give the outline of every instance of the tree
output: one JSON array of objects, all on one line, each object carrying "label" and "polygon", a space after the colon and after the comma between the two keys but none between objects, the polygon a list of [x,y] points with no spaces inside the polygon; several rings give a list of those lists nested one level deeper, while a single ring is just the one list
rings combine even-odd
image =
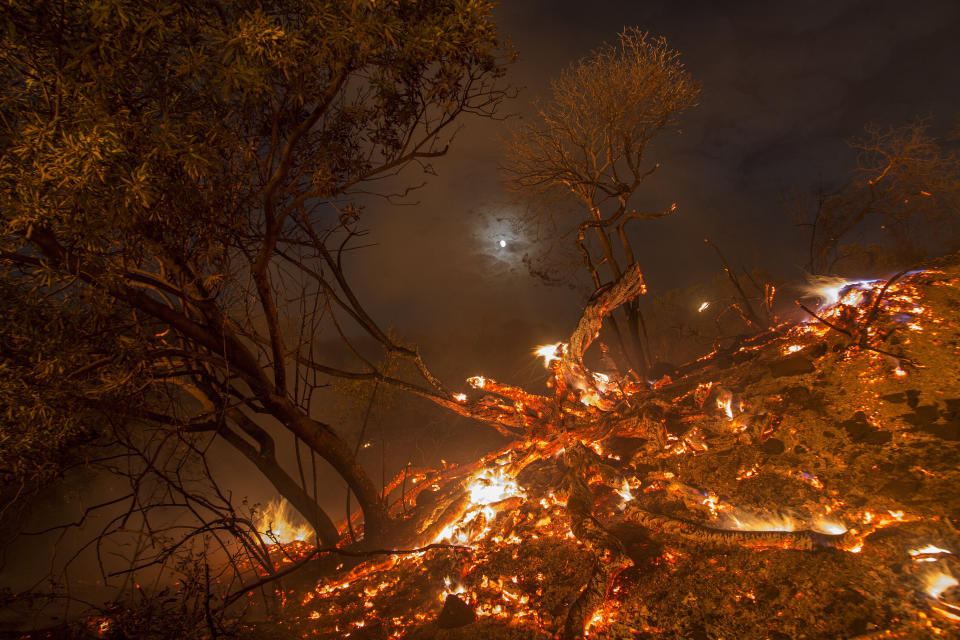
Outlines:
[{"label": "tree", "polygon": [[888,268],[906,266],[934,253],[955,250],[960,246],[958,222],[960,218],[960,154],[929,133],[929,122],[919,120],[899,127],[868,126],[864,137],[850,140],[848,144],[857,154],[857,165],[849,181],[835,190],[820,189],[815,198],[795,198],[794,205],[797,216],[809,235],[807,269],[812,273],[828,273],[844,263],[858,262],[860,267],[879,266]]},{"label": "tree", "polygon": [[[499,85],[505,60],[487,0],[349,0],[25,2],[17,0],[4,5],[0,102],[0,257],[4,287],[48,317],[70,316],[41,352],[49,374],[33,396],[4,395],[8,423],[17,419],[24,434],[34,436],[57,425],[66,411],[82,432],[105,435],[92,425],[147,425],[164,438],[216,438],[248,458],[315,527],[322,542],[335,544],[338,531],[307,490],[277,462],[270,421],[329,463],[346,482],[363,510],[368,541],[384,537],[390,520],[384,500],[341,433],[317,418],[315,394],[332,377],[378,381],[448,404],[451,396],[425,366],[415,349],[395,342],[366,312],[348,282],[342,258],[363,231],[363,204],[371,194],[403,196],[410,187],[384,187],[405,168],[427,165],[448,150],[455,123],[464,115],[492,116],[507,92]],[[6,343],[36,344],[36,315],[18,313],[2,331]],[[317,348],[323,331],[339,334],[357,365],[346,369]],[[376,366],[388,356],[412,362],[420,380],[395,379]],[[18,356],[4,349],[2,373],[8,386],[30,363],[29,348]],[[373,339],[380,356],[352,345],[357,332]],[[62,384],[79,376],[88,384]]]},{"label": "tree", "polygon": [[[660,166],[644,157],[652,138],[664,129],[676,126],[680,113],[695,105],[700,89],[663,38],[652,38],[637,29],[626,29],[615,46],[605,46],[569,67],[552,83],[550,100],[539,107],[535,122],[521,124],[510,137],[505,171],[510,188],[537,197],[559,193],[586,213],[575,226],[577,248],[596,289],[600,290],[621,277],[637,261],[626,226],[633,220],[663,217],[675,209],[674,203],[662,211],[649,213],[636,210],[634,200],[641,185]],[[643,375],[650,363],[643,339],[642,317],[636,300],[624,305],[625,326],[610,317],[628,365]]]}]

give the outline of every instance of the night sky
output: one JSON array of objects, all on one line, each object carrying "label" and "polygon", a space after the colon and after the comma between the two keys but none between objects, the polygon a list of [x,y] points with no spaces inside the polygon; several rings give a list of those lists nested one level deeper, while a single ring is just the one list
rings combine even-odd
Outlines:
[{"label": "night sky", "polygon": [[[960,58],[960,4],[956,0],[755,2],[600,0],[509,0],[496,10],[502,34],[512,41],[521,59],[509,69],[509,82],[523,88],[518,98],[505,104],[504,113],[530,114],[533,101],[546,96],[549,83],[563,68],[631,25],[665,37],[703,88],[700,105],[682,116],[682,134],[663,132],[651,152],[664,165],[641,190],[643,202],[661,208],[676,200],[679,211],[663,220],[637,222],[632,229],[652,296],[672,288],[709,282],[720,269],[715,256],[702,242],[709,235],[736,265],[765,267],[788,280],[802,280],[804,238],[781,201],[794,189],[814,189],[821,171],[827,184],[840,184],[853,168],[854,156],[843,142],[862,133],[866,124],[893,125],[930,115],[936,131],[944,132],[957,122],[960,91],[956,71]],[[528,239],[514,234],[508,219],[514,212],[500,185],[497,168],[505,123],[468,118],[449,155],[434,164],[439,174],[418,196],[418,205],[399,209],[372,204],[367,213],[378,246],[357,254],[352,273],[376,317],[423,342],[458,348],[449,333],[472,335],[483,329],[509,342],[521,330],[559,341],[572,329],[589,289],[544,286],[528,275],[519,258],[532,248]]]}]

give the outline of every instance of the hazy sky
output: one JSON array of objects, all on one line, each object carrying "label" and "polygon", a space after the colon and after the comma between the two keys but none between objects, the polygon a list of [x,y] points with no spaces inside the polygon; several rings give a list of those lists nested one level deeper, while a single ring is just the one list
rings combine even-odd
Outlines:
[{"label": "hazy sky", "polygon": [[[507,0],[496,10],[502,33],[515,44],[521,60],[510,69],[509,81],[522,88],[519,98],[505,105],[505,112],[529,115],[532,102],[545,94],[551,80],[566,66],[630,25],[666,37],[703,88],[700,105],[683,116],[683,134],[665,133],[653,150],[663,165],[646,188],[651,203],[679,202],[678,212],[664,220],[637,223],[633,231],[651,292],[708,281],[719,267],[702,240],[706,235],[719,244],[733,262],[766,267],[799,281],[803,238],[780,201],[792,188],[813,188],[821,171],[827,181],[840,181],[854,165],[843,140],[860,134],[867,123],[896,124],[929,113],[943,129],[955,122],[959,113],[960,1],[823,0],[782,2],[654,0]],[[468,119],[449,156],[435,163],[439,175],[420,193],[418,206],[370,210],[376,248],[358,254],[352,272],[378,316],[402,329],[444,333],[458,326],[518,321],[543,322],[571,330],[586,292],[544,287],[528,276],[519,259],[530,247],[501,218],[511,215],[497,178],[502,123]]]}]

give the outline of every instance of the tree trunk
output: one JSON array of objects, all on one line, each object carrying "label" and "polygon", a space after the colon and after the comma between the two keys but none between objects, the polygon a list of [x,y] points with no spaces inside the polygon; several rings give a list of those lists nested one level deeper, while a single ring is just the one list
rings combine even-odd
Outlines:
[{"label": "tree trunk", "polygon": [[285,423],[288,428],[334,468],[345,481],[356,497],[364,516],[364,540],[368,543],[379,542],[384,540],[389,529],[390,519],[387,507],[373,482],[354,456],[348,444],[327,425],[306,416],[291,404],[286,403]]},{"label": "tree trunk", "polygon": [[256,465],[258,469],[286,500],[311,524],[323,546],[335,546],[339,541],[339,533],[334,523],[326,513],[316,502],[277,462],[271,451],[265,450],[262,445],[260,451],[229,428],[223,428],[217,433],[248,459]]}]

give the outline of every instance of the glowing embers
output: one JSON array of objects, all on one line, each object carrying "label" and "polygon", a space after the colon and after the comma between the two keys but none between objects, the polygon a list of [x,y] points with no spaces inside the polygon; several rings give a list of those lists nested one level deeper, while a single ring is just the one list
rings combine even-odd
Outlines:
[{"label": "glowing embers", "polygon": [[446,540],[458,544],[467,544],[489,532],[486,525],[494,519],[498,512],[497,505],[511,498],[522,498],[525,494],[514,479],[503,466],[482,469],[471,478],[466,487],[468,501],[459,518],[444,527],[432,541],[437,542]]},{"label": "glowing embers", "polygon": [[474,376],[467,379],[467,383],[471,385],[474,389],[484,389],[486,384],[486,380],[484,376]]}]

